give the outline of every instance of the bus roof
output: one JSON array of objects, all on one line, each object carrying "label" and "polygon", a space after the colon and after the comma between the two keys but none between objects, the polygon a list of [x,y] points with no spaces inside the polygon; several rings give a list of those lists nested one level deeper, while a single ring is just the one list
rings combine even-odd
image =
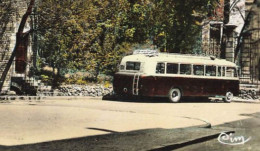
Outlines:
[{"label": "bus roof", "polygon": [[208,65],[225,66],[236,67],[236,64],[232,62],[222,59],[220,59],[208,56],[200,56],[181,54],[175,54],[163,53],[159,53],[156,55],[148,55],[140,54],[125,56],[122,61],[123,62],[131,61],[148,62],[163,62],[176,63],[189,64]]}]

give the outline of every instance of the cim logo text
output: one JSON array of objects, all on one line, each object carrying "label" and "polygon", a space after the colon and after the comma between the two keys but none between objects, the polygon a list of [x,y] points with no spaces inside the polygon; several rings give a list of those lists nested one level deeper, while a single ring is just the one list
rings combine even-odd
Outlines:
[{"label": "cim logo text", "polygon": [[252,137],[245,138],[247,137],[241,136],[234,136],[233,133],[228,134],[225,132],[223,132],[219,135],[218,140],[221,144],[232,145],[242,145],[249,141],[251,138]]}]

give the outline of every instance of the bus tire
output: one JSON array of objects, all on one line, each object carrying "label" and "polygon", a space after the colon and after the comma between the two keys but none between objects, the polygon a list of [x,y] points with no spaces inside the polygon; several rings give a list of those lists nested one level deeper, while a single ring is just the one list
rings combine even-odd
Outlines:
[{"label": "bus tire", "polygon": [[169,95],[169,101],[172,103],[176,103],[180,101],[182,94],[181,95],[181,90],[178,88],[172,88],[171,90],[170,88]]},{"label": "bus tire", "polygon": [[232,101],[233,97],[233,93],[229,91],[228,91],[225,96],[224,100],[225,102],[230,103]]}]

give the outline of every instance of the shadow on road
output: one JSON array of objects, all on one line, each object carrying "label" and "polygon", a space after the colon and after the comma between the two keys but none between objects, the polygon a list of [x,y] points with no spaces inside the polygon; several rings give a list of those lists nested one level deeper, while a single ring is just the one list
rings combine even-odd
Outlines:
[{"label": "shadow on road", "polygon": [[[151,129],[139,130],[127,132],[113,132],[109,134],[93,136],[83,137],[68,139],[46,142],[41,143],[31,144],[12,146],[0,146],[0,151],[8,150],[9,151],[50,151],[57,150],[68,151],[75,150],[79,151],[94,150],[111,150],[115,151],[130,150],[152,150],[154,149],[158,150],[158,146],[165,144],[172,144],[168,148],[174,149],[183,147],[189,144],[191,138],[197,143],[205,141],[216,138],[218,136],[219,130],[214,130],[206,128],[188,127],[190,128],[167,129],[163,129],[159,128]],[[210,138],[204,138],[205,136]],[[100,129],[92,128],[98,130]],[[185,133],[186,135],[182,135]]]},{"label": "shadow on road", "polygon": [[105,101],[110,101],[125,102],[141,103],[168,103],[168,100],[166,98],[158,97],[154,98],[150,97],[130,97],[114,96],[105,96],[101,99]]},{"label": "shadow on road", "polygon": [[[125,97],[121,96],[111,95],[105,95],[107,96],[103,96],[102,100],[107,101],[127,102],[142,103],[169,103],[174,104],[169,101],[167,97],[141,97],[127,96],[129,97],[123,96]],[[218,100],[211,100],[207,98],[203,97],[183,97],[179,103],[226,103],[226,102]]]}]

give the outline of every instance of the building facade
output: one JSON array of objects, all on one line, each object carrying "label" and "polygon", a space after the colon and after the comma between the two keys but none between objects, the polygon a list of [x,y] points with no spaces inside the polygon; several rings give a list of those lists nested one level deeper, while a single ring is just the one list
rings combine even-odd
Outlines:
[{"label": "building facade", "polygon": [[260,53],[259,54],[260,49],[259,45],[260,41],[259,33],[260,29],[260,20],[259,16],[260,10],[259,0],[219,0],[218,7],[214,11],[210,13],[208,19],[205,20],[202,31],[202,49],[205,54],[215,56],[219,58],[225,59],[229,61],[234,62],[240,67],[240,84],[259,84],[260,76],[260,63],[259,59]]},{"label": "building facade", "polygon": [[254,83],[259,85],[260,83],[260,31],[260,2],[251,0],[247,2],[247,6],[246,10],[248,15],[248,19],[243,31],[241,41],[241,47],[240,51],[238,55],[238,62],[241,68],[241,77],[242,83]]},{"label": "building facade", "polygon": [[[10,58],[11,54],[14,49],[16,41],[16,34],[18,30],[21,20],[26,11],[28,7],[28,2],[23,0],[13,0],[11,1],[7,0],[3,0],[0,5],[2,11],[0,17],[0,75],[2,75],[7,63]],[[11,85],[11,77],[25,77],[29,70],[31,62],[32,51],[31,40],[30,35],[24,42],[23,46],[25,51],[23,53],[17,54],[15,60],[14,60],[10,69],[5,79],[1,94],[2,93],[5,93],[9,91],[10,91]],[[24,33],[30,30],[30,19],[28,18],[27,22],[24,28]],[[18,72],[22,69],[20,68],[24,68],[24,72]]]}]

